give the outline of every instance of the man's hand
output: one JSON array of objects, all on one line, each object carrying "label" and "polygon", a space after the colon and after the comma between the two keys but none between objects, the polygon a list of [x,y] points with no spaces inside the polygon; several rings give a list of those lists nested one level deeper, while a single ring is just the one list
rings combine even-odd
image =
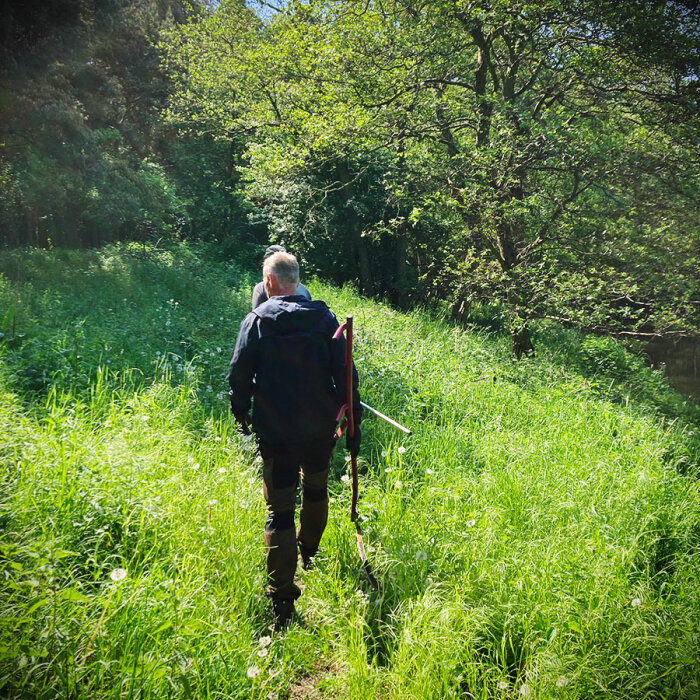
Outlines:
[{"label": "man's hand", "polygon": [[346,431],[346,448],[352,455],[356,456],[358,455],[361,442],[361,431],[359,426],[355,424],[354,429],[354,434],[351,438],[349,431]]},{"label": "man's hand", "polygon": [[238,415],[234,414],[234,418],[238,425],[237,426],[238,431],[244,436],[248,436],[252,434],[249,427],[250,420],[248,414],[240,414]]}]

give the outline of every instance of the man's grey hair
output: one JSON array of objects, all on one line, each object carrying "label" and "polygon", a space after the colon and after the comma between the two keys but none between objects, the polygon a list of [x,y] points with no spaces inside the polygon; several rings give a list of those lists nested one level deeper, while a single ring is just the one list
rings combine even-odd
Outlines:
[{"label": "man's grey hair", "polygon": [[273,272],[279,283],[283,285],[299,285],[299,265],[294,255],[286,252],[276,252],[265,260],[263,266],[263,278],[270,272]]}]

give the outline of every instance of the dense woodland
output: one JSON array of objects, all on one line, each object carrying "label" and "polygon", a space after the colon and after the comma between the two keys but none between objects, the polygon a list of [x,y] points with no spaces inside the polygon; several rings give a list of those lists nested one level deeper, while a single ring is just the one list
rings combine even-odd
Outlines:
[{"label": "dense woodland", "polygon": [[280,241],[300,256],[306,276],[316,274],[402,306],[447,305],[457,320],[492,322],[510,330],[516,355],[532,352],[531,324],[545,318],[590,331],[635,337],[697,334],[700,324],[698,259],[700,15],[694,2],[554,0],[378,0],[190,3],[183,0],[37,0],[6,3],[0,35],[0,246],[91,247],[118,240],[161,241],[189,239],[212,243],[219,255],[257,262],[262,244]]}]

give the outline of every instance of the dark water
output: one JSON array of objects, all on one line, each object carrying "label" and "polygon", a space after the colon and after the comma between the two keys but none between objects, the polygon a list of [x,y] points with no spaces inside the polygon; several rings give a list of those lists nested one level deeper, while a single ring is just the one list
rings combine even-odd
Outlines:
[{"label": "dark water", "polygon": [[655,339],[647,344],[645,350],[653,366],[665,365],[665,373],[671,385],[681,393],[700,399],[700,338],[681,338],[676,340],[670,339]]}]

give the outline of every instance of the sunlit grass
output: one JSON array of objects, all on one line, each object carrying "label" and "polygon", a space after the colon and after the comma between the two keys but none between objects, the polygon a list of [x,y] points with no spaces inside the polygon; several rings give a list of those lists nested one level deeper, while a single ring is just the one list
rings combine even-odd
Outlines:
[{"label": "sunlit grass", "polygon": [[[337,449],[332,466],[330,520],[315,568],[301,576],[300,619],[282,634],[274,630],[264,596],[262,530],[265,517],[256,456],[246,450],[228,417],[223,378],[240,320],[249,306],[250,280],[238,287],[233,268],[204,262],[188,251],[143,255],[111,249],[98,253],[32,253],[1,278],[0,301],[15,305],[29,338],[2,353],[0,404],[2,478],[0,688],[8,697],[299,697],[306,687],[321,697],[442,698],[452,697],[689,698],[697,696],[700,629],[700,498],[692,459],[692,424],[631,400],[612,401],[612,394],[549,351],[521,364],[511,362],[506,339],[453,328],[420,312],[404,315],[345,291],[310,283],[313,296],[325,299],[340,318],[352,311],[356,326],[356,355],[364,400],[413,429],[411,438],[368,416],[363,424],[360,515],[370,558],[381,584],[375,593],[363,579],[349,518],[350,490],[344,453]],[[74,267],[88,272],[71,287]]]}]

